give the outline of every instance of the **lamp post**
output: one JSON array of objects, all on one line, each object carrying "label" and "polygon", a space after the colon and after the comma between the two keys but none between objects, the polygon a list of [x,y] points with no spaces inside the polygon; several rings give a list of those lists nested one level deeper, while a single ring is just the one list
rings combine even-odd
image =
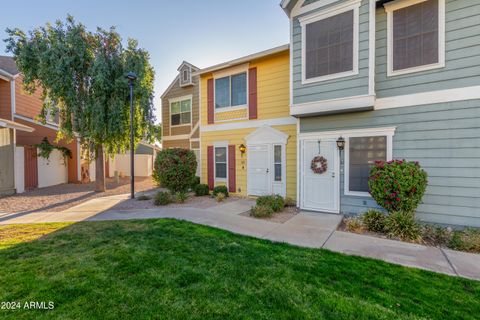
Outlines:
[{"label": "lamp post", "polygon": [[131,198],[133,199],[135,198],[134,191],[135,190],[134,185],[134,152],[135,154],[134,145],[134,117],[133,94],[133,88],[134,82],[137,78],[137,75],[133,72],[129,72],[125,77],[129,80],[130,96],[130,162],[130,166],[131,188]]}]

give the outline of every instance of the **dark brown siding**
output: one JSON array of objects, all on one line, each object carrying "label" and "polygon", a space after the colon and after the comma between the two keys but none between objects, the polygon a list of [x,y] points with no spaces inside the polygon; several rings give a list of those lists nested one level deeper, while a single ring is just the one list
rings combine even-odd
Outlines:
[{"label": "dark brown siding", "polygon": [[207,166],[208,184],[210,189],[213,189],[214,187],[214,150],[213,146],[208,146],[207,149]]},{"label": "dark brown siding", "polygon": [[53,129],[17,118],[15,121],[22,124],[26,125],[35,129],[33,132],[25,132],[17,130],[16,135],[16,144],[25,147],[40,143],[44,137],[47,137],[50,143],[63,146],[69,149],[72,153],[72,158],[68,159],[67,163],[68,165],[68,182],[73,183],[78,182],[77,161],[78,150],[77,149],[77,144],[75,140],[68,142],[64,140],[60,140],[58,143],[54,142],[56,138],[57,131]]},{"label": "dark brown siding", "polygon": [[8,120],[12,120],[11,113],[11,95],[10,82],[0,79],[0,118],[6,119]]},{"label": "dark brown siding", "polygon": [[229,192],[236,192],[236,169],[235,152],[236,150],[235,145],[229,145],[228,148],[228,184]]},{"label": "dark brown siding", "polygon": [[208,124],[213,124],[214,122],[214,83],[213,79],[209,79],[207,82],[207,116]]},{"label": "dark brown siding", "polygon": [[173,148],[177,148],[190,149],[190,143],[189,139],[181,139],[183,140],[178,140],[162,141],[162,148],[164,149]]},{"label": "dark brown siding", "polygon": [[[180,87],[178,78],[166,94],[162,98],[162,122],[163,136],[172,136],[177,135],[190,134],[192,128],[199,122],[199,79],[197,75],[192,78],[193,85],[182,87]],[[192,126],[171,127],[170,121],[170,108],[169,99],[181,97],[188,95],[192,95]],[[167,144],[170,147],[179,147],[183,148],[187,145],[189,149],[189,143],[185,144],[184,145],[183,140],[172,140],[167,142],[163,141],[163,145]]]},{"label": "dark brown siding", "polygon": [[25,189],[32,189],[38,187],[38,175],[37,152],[37,148],[32,146],[24,146],[24,177]]},{"label": "dark brown siding", "polygon": [[23,76],[19,75],[15,80],[15,113],[29,118],[33,119],[39,115],[42,108],[43,102],[40,89],[37,89],[35,93],[31,95],[23,90]]},{"label": "dark brown siding", "polygon": [[248,102],[249,110],[249,119],[257,119],[257,68],[253,68],[249,69],[249,98]]}]

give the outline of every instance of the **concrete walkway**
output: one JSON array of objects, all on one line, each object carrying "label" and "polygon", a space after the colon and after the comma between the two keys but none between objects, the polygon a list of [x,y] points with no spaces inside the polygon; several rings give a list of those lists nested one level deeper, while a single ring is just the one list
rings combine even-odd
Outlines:
[{"label": "concrete walkway", "polygon": [[94,221],[163,218],[172,218],[219,228],[239,234],[306,247],[317,248],[324,248],[329,250],[346,254],[374,258],[401,265],[419,268],[455,276],[460,276],[480,280],[480,255],[437,248],[345,232],[336,231],[342,217],[340,215],[302,212],[284,223],[279,223],[251,218],[239,214],[249,210],[252,204],[250,200],[241,200],[219,205],[210,209],[161,207],[153,209],[117,211],[109,209],[119,202],[124,200],[129,196],[123,195],[95,199],[63,212],[37,212],[24,215],[14,215],[0,216],[0,224],[51,222],[76,221]]}]

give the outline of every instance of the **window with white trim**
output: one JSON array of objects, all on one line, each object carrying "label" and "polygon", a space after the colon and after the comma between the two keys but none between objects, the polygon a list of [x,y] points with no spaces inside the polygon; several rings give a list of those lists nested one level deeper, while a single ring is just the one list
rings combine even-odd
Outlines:
[{"label": "window with white trim", "polygon": [[394,2],[385,6],[387,12],[388,26],[388,51],[389,75],[401,74],[439,68],[444,66],[444,34],[445,25],[444,18],[445,14],[444,9],[444,0],[412,0],[401,2]]},{"label": "window with white trim", "polygon": [[353,37],[354,29],[353,25],[354,21],[354,14],[353,9],[349,11],[321,20],[307,24],[305,29],[306,35],[306,62],[305,60],[306,79],[309,79],[353,70]]},{"label": "window with white trim", "polygon": [[170,102],[170,106],[171,126],[186,125],[191,124],[191,99],[185,99],[185,100]]},{"label": "window with white trim", "polygon": [[348,164],[348,177],[345,177],[348,181],[349,192],[362,192],[366,193],[369,192],[368,181],[371,167],[376,163],[374,162],[380,160],[387,161],[387,136],[367,136],[363,137],[349,137]]},{"label": "window with white trim", "polygon": [[274,145],[274,181],[279,182],[283,181],[282,180],[282,145]]},{"label": "window with white trim", "polygon": [[215,147],[215,178],[218,179],[226,179],[227,177],[227,147]]},{"label": "window with white trim", "polygon": [[247,102],[247,76],[246,72],[241,73],[224,77],[215,79],[215,108],[218,109],[237,106],[246,106]]}]

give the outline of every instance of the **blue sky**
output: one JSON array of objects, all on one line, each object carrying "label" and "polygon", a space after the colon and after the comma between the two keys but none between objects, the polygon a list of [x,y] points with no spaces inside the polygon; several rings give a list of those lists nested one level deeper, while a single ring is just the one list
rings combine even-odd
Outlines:
[{"label": "blue sky", "polygon": [[[3,14],[0,20],[0,39],[6,39],[5,27],[18,27],[25,31],[60,18],[64,19],[69,13],[92,30],[99,26],[105,28],[115,26],[124,39],[133,38],[138,40],[140,45],[151,53],[151,62],[156,71],[155,94],[155,103],[157,110],[157,120],[160,120],[160,96],[176,75],[176,69],[182,61],[186,60],[201,68],[281,45],[289,42],[288,18],[279,6],[280,0],[148,0],[133,1],[117,0],[93,0],[71,1],[64,0],[24,1],[10,1],[3,4],[2,11],[10,14]],[[5,44],[2,40],[0,44],[0,54],[5,54]]]}]

